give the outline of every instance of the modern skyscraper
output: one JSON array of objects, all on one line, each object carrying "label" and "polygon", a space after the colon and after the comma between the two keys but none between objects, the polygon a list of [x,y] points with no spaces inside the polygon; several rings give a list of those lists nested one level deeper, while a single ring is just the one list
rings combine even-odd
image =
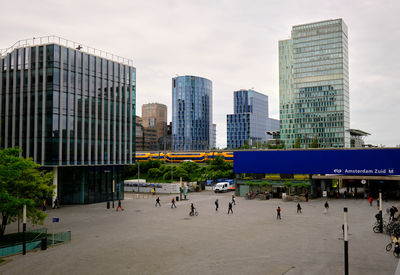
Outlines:
[{"label": "modern skyscraper", "polygon": [[210,150],[210,132],[212,128],[212,82],[204,78],[193,76],[179,76],[172,79],[172,150],[176,151],[183,150]]},{"label": "modern skyscraper", "polygon": [[116,194],[123,198],[123,165],[132,164],[135,150],[135,92],[136,70],[132,65],[133,61],[54,36],[32,39],[19,41],[11,47],[0,51],[0,102],[1,123],[0,124],[1,148],[16,147],[21,148],[23,157],[30,157],[45,168],[54,171],[54,182],[60,203],[92,203],[111,199],[113,181],[115,185]]},{"label": "modern skyscraper", "polygon": [[277,120],[271,119],[268,116],[268,96],[257,92],[253,90],[240,90],[234,92],[234,114],[227,114],[227,149],[239,148],[247,143],[250,145],[254,145],[258,142],[264,142],[269,138],[266,133],[268,131],[272,131],[274,127],[278,124]]},{"label": "modern skyscraper", "polygon": [[143,126],[146,128],[151,128],[156,130],[157,134],[156,136],[157,140],[161,138],[167,134],[167,106],[163,104],[155,103],[151,103],[147,104],[143,104],[142,107],[142,114]]},{"label": "modern skyscraper", "polygon": [[211,147],[210,145],[211,149],[212,149],[216,148],[216,124],[212,124],[211,139]]},{"label": "modern skyscraper", "polygon": [[302,147],[309,147],[314,138],[318,138],[319,147],[350,147],[349,120],[349,84],[348,61],[348,44],[347,27],[341,18],[296,26],[292,27],[291,39],[279,41],[280,116],[281,126],[280,134],[287,147],[293,147],[298,138]]}]

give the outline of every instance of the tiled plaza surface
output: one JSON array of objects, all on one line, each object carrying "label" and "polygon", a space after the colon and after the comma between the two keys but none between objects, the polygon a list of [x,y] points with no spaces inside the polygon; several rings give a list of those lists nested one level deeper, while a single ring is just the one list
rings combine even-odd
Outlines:
[{"label": "tiled plaza surface", "polygon": [[[348,207],[350,232],[349,241],[349,254],[350,274],[394,274],[398,263],[391,253],[384,250],[390,238],[386,235],[373,233],[372,228],[377,211],[376,206],[370,207],[367,200],[330,200],[329,212],[324,214],[324,200],[318,199],[302,204],[303,214],[296,214],[296,202],[283,202],[279,199],[265,201],[236,198],[237,204],[233,206],[233,215],[227,213],[231,193],[223,194],[215,194],[211,192],[189,194],[189,201],[178,201],[176,210],[169,207],[172,196],[160,195],[162,207],[155,207],[155,198],[137,198],[128,193],[122,204],[126,211],[120,212],[107,208],[105,203],[89,205],[65,206],[59,209],[46,211],[49,215],[45,223],[52,232],[51,217],[59,217],[61,222],[55,225],[56,231],[72,230],[72,241],[43,251],[30,252],[24,256],[20,255],[8,257],[6,263],[0,266],[0,274],[259,274],[344,274],[343,244],[341,227],[343,223],[343,207]],[[189,206],[193,202],[200,213],[198,217],[189,217]],[[282,208],[282,220],[276,221],[276,209],[278,205]],[[214,200],[219,197],[220,211],[215,211]],[[7,227],[8,232],[16,230],[16,224]],[[384,208],[390,206],[395,202],[385,202]]]}]

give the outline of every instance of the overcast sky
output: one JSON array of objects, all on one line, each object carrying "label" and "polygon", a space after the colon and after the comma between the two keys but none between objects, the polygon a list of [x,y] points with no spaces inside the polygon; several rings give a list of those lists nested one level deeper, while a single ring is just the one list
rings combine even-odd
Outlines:
[{"label": "overcast sky", "polygon": [[3,1],[0,10],[0,48],[6,48],[21,39],[50,35],[56,35],[128,58],[133,60],[137,71],[137,115],[141,115],[141,105],[152,101],[168,105],[168,120],[171,121],[171,78],[177,75],[195,75],[210,79],[213,83],[213,115],[217,128],[217,146],[226,147],[226,115],[233,112],[233,90],[252,88],[269,96],[270,117],[279,118],[279,91],[278,40],[290,38],[291,26],[329,19],[343,18],[349,29],[350,111],[351,127],[371,133],[365,142],[379,145],[394,146],[400,143],[400,53],[400,22],[399,17],[400,1],[324,1],[210,0],[176,0],[78,1],[56,1],[52,0],[28,1]]}]

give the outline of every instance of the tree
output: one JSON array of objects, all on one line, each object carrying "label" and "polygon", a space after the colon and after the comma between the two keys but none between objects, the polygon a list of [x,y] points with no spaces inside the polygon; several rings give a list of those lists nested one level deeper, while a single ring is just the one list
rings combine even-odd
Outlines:
[{"label": "tree", "polygon": [[295,148],[301,148],[301,141],[300,137],[298,137],[295,142],[294,147]]},{"label": "tree", "polygon": [[0,209],[2,216],[2,220],[0,228],[0,237],[3,236],[7,225],[16,220],[17,216],[22,214],[23,205],[27,204],[27,219],[33,224],[42,224],[47,215],[42,212],[39,209],[45,199],[53,195],[54,186],[51,185],[53,176],[52,172],[47,172],[39,170],[40,166],[32,161],[32,159],[26,159],[19,156],[22,150],[13,148],[0,150]]},{"label": "tree", "polygon": [[315,136],[310,146],[310,148],[319,148],[318,140],[317,136]]}]

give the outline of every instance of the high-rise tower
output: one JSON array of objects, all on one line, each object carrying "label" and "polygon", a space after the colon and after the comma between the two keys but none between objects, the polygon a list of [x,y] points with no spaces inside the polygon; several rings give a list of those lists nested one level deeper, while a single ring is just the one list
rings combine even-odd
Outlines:
[{"label": "high-rise tower", "polygon": [[291,39],[279,41],[280,116],[281,125],[280,130],[281,138],[288,147],[293,147],[298,138],[302,147],[309,147],[313,140],[317,137],[319,147],[350,147],[350,135],[348,131],[350,127],[349,98],[348,42],[347,27],[342,19],[336,19],[301,25],[293,26],[291,35]]}]

